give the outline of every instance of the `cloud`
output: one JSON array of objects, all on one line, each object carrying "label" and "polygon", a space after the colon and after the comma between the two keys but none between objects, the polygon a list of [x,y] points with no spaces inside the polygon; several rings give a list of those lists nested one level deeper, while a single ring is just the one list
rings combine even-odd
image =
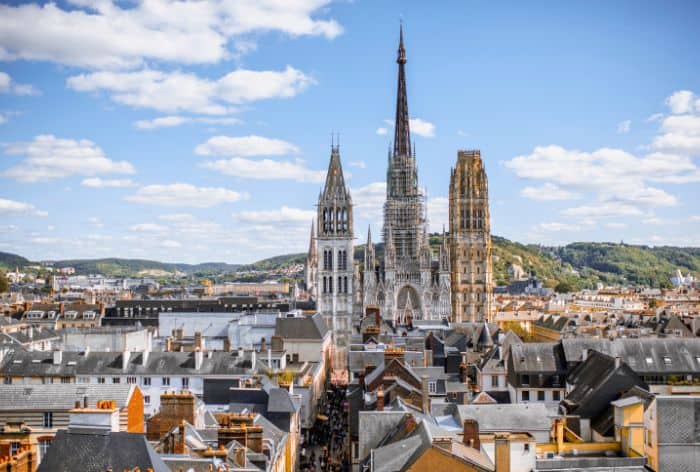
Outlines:
[{"label": "cloud", "polygon": [[617,133],[620,134],[627,134],[630,132],[631,128],[631,120],[625,120],[617,124]]},{"label": "cloud", "polygon": [[627,227],[627,224],[618,222],[610,222],[605,224],[605,227],[612,229],[623,229]]},{"label": "cloud", "polygon": [[91,225],[96,227],[99,228],[103,227],[104,225],[98,217],[91,217],[87,219],[89,220],[88,221]]},{"label": "cloud", "polygon": [[435,126],[434,124],[419,118],[409,119],[410,130],[415,134],[420,136],[425,137],[431,138],[435,136]]},{"label": "cloud", "polygon": [[166,226],[153,223],[142,223],[140,224],[133,225],[128,228],[132,231],[139,232],[153,233],[154,232],[163,232],[168,229]]},{"label": "cloud", "polygon": [[382,136],[387,135],[388,131],[389,130],[385,127],[380,127],[376,129],[376,134]]},{"label": "cloud", "polygon": [[48,181],[73,175],[80,175],[91,176],[99,174],[134,174],[134,168],[128,161],[114,161],[106,157],[101,148],[88,140],[59,139],[52,135],[38,135],[30,142],[21,142],[4,145],[5,154],[23,156],[24,160],[1,174],[21,182],[30,183]]},{"label": "cloud", "polygon": [[223,136],[216,136],[212,137],[202,144],[198,145],[195,149],[195,153],[202,156],[221,156],[242,157],[265,156],[278,156],[283,155],[296,154],[300,152],[297,146],[286,141],[254,135],[237,137]]},{"label": "cloud", "polygon": [[429,231],[434,232],[441,232],[444,227],[449,227],[449,200],[445,197],[434,197],[428,199],[427,205],[428,209]]},{"label": "cloud", "polygon": [[249,223],[302,223],[306,224],[313,220],[316,216],[315,210],[306,210],[295,208],[291,208],[287,206],[283,206],[279,209],[273,210],[249,211],[243,211],[233,216],[237,221]]},{"label": "cloud", "polygon": [[158,219],[165,221],[174,222],[180,222],[191,221],[195,219],[194,215],[187,213],[172,213],[170,214],[166,214],[158,216]]},{"label": "cloud", "polygon": [[312,78],[288,65],[283,71],[257,71],[241,69],[229,73],[215,80],[201,78],[194,74],[179,71],[167,72],[150,69],[128,72],[103,71],[77,75],[67,78],[68,87],[77,91],[88,92],[107,91],[114,102],[137,108],[146,108],[168,113],[183,112],[211,115],[224,115],[236,110],[234,106],[265,99],[294,97],[315,82]]},{"label": "cloud", "polygon": [[565,190],[554,184],[550,183],[546,183],[539,187],[535,187],[529,186],[522,189],[520,194],[524,197],[535,200],[545,201],[568,200],[581,198],[581,195],[576,193]]},{"label": "cloud", "polygon": [[352,167],[361,168],[359,169],[364,169],[367,167],[365,162],[360,160],[356,161],[353,161],[349,162],[349,166]]},{"label": "cloud", "polygon": [[1,198],[0,199],[0,215],[27,215],[43,217],[49,216],[47,212],[39,210],[33,205],[28,203],[22,202]]},{"label": "cloud", "polygon": [[637,216],[644,214],[637,207],[632,205],[618,202],[601,202],[600,204],[594,205],[586,205],[570,208],[563,211],[562,214],[566,216],[581,218],[603,218],[614,217]]},{"label": "cloud", "polygon": [[651,115],[645,120],[648,123],[659,122],[665,116],[661,113],[655,113]]},{"label": "cloud", "polygon": [[354,206],[354,212],[358,217],[374,221],[381,221],[382,217],[382,210],[384,202],[386,198],[386,182],[374,182],[361,187],[351,189]]},{"label": "cloud", "polygon": [[256,159],[233,158],[204,162],[201,167],[227,175],[251,179],[276,180],[283,180],[287,179],[305,183],[320,183],[324,181],[326,172],[321,170],[316,171],[308,168],[303,160],[297,159],[293,161],[281,161],[269,159]]},{"label": "cloud", "polygon": [[[24,96],[39,95],[40,93],[35,87],[29,84],[20,84],[16,83],[12,80],[11,76],[4,72],[0,72],[0,93],[11,93],[17,95]],[[2,56],[0,53],[0,59]],[[0,50],[1,52],[1,45]]]},{"label": "cloud", "polygon": [[248,198],[247,194],[219,187],[197,187],[193,185],[185,183],[176,183],[164,185],[149,185],[139,188],[135,194],[125,197],[125,200],[130,202],[150,205],[165,206],[173,206],[207,208],[215,206],[224,203],[233,203]]},{"label": "cloud", "polygon": [[132,187],[136,185],[132,180],[128,179],[104,179],[97,177],[87,178],[82,180],[81,183],[82,186],[95,188],[117,188]]},{"label": "cloud", "polygon": [[151,130],[163,128],[175,127],[189,123],[201,123],[210,124],[231,125],[240,124],[241,120],[231,117],[189,117],[174,115],[147,120],[139,120],[133,123],[137,129],[144,130]]},{"label": "cloud", "polygon": [[181,248],[182,244],[176,241],[172,240],[165,240],[160,243],[161,247],[170,249],[175,248]]},{"label": "cloud", "polygon": [[661,121],[661,128],[662,134],[656,137],[652,142],[653,147],[662,151],[671,152],[677,152],[683,154],[696,155],[700,155],[700,114],[687,114],[683,115],[672,115],[665,118]]},{"label": "cloud", "polygon": [[573,232],[581,230],[581,226],[577,225],[558,222],[550,222],[548,223],[541,223],[536,226],[532,229],[538,232]]},{"label": "cloud", "polygon": [[667,98],[665,102],[673,114],[680,114],[692,112],[697,105],[697,98],[692,91],[684,90],[677,91]]},{"label": "cloud", "polygon": [[[180,64],[194,64],[217,63],[232,56],[226,46],[232,40],[236,56],[252,48],[247,35],[278,30],[291,36],[314,35],[332,39],[342,33],[342,28],[335,20],[314,18],[320,12],[324,12],[330,0],[301,0],[297,1],[251,0],[194,2],[155,0],[126,5],[120,2],[105,0],[94,2],[83,0],[73,0],[64,8],[54,3],[43,4],[0,5],[0,58],[7,60],[19,59],[49,61],[72,66],[99,69],[132,68],[154,60]],[[28,24],[42,25],[42,28],[26,28]]]}]

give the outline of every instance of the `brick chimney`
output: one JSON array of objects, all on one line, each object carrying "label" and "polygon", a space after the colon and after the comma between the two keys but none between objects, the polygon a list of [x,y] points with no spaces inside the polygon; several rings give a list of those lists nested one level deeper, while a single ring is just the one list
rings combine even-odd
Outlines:
[{"label": "brick chimney", "polygon": [[428,378],[429,377],[425,375],[421,377],[422,397],[422,410],[424,414],[430,414],[430,400],[429,395]]},{"label": "brick chimney", "polygon": [[265,337],[262,337],[261,340],[261,344],[260,351],[261,353],[267,351],[267,345]]},{"label": "brick chimney", "polygon": [[254,424],[255,414],[244,414],[232,413],[219,418],[220,425],[218,431],[218,442],[219,446],[225,446],[234,439],[254,452],[262,453],[263,447],[263,427]]},{"label": "brick chimney", "polygon": [[412,414],[408,413],[405,416],[405,429],[406,433],[410,433],[414,431],[417,427],[417,423],[414,416]]},{"label": "brick chimney", "polygon": [[462,362],[461,362],[459,366],[459,374],[460,382],[464,384],[468,384],[468,371],[466,363]]},{"label": "brick chimney", "polygon": [[175,432],[175,437],[173,443],[173,454],[185,454],[185,422],[181,420],[178,425],[178,429],[176,433]]},{"label": "brick chimney", "polygon": [[495,472],[510,472],[510,433],[495,433]]},{"label": "brick chimney", "polygon": [[[195,417],[196,413],[196,400],[194,394],[187,392],[180,393],[165,393],[160,396],[160,410],[157,416],[158,420],[152,424],[158,429],[158,437],[168,432],[178,425],[183,421],[187,421],[190,424],[194,425],[196,421]],[[153,437],[151,433],[149,429],[149,436]]]},{"label": "brick chimney", "polygon": [[172,339],[170,336],[166,336],[165,341],[165,350],[166,352],[170,352],[172,349]]},{"label": "brick chimney", "polygon": [[463,423],[463,444],[469,447],[471,447],[479,451],[481,447],[479,435],[479,427],[477,419],[466,419]]},{"label": "brick chimney", "polygon": [[199,349],[201,351],[205,350],[204,349],[204,345],[203,336],[201,331],[196,331],[194,334],[194,348],[195,350]]},{"label": "brick chimney", "polygon": [[284,349],[283,344],[283,338],[280,336],[272,336],[271,339],[271,349],[274,351],[280,351]]},{"label": "brick chimney", "polygon": [[384,409],[384,405],[385,395],[383,391],[383,388],[380,386],[376,393],[377,397],[376,404],[376,411],[383,411]]}]

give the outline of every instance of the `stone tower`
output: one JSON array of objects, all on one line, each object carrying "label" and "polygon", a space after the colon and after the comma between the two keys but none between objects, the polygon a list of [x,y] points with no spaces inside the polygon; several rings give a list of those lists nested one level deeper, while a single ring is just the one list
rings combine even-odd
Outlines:
[{"label": "stone tower", "polygon": [[315,225],[313,220],[311,226],[309,248],[305,268],[305,287],[310,300],[317,300],[318,259],[317,244],[315,234]]},{"label": "stone tower", "polygon": [[459,151],[456,166],[451,171],[449,194],[449,220],[452,306],[452,319],[457,322],[468,321],[490,321],[492,302],[492,270],[489,205],[488,200],[488,183],[486,173],[478,150]]},{"label": "stone tower", "polygon": [[332,146],[329,166],[324,187],[318,199],[317,214],[317,250],[318,254],[317,297],[317,308],[332,331],[335,345],[339,346],[349,340],[353,307],[354,276],[353,253],[353,208],[351,196],[345,184],[338,146]]}]

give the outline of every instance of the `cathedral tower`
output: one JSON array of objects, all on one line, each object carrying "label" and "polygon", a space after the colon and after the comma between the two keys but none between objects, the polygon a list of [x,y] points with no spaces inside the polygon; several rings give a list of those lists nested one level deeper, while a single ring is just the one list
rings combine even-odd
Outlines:
[{"label": "cathedral tower", "polygon": [[330,160],[324,188],[319,196],[317,211],[317,231],[318,273],[316,282],[317,308],[324,318],[328,326],[332,329],[336,346],[347,336],[349,341],[353,304],[354,277],[353,254],[353,209],[351,196],[345,184],[338,146],[332,146]]},{"label": "cathedral tower", "polygon": [[459,151],[456,167],[451,170],[449,194],[449,217],[452,307],[452,318],[454,322],[469,321],[490,321],[492,301],[492,270],[489,205],[488,200],[488,183],[486,173],[478,150]]},{"label": "cathedral tower", "polygon": [[317,300],[317,295],[318,259],[317,244],[315,234],[315,229],[314,222],[312,219],[309,248],[305,269],[305,287],[310,300]]}]

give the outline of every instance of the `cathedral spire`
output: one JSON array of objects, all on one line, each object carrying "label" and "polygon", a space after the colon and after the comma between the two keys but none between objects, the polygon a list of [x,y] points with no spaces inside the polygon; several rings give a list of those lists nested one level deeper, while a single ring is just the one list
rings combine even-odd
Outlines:
[{"label": "cathedral spire", "polygon": [[313,219],[312,218],[311,227],[310,237],[309,248],[309,257],[314,259],[317,255],[317,248],[315,242],[316,237],[315,236],[315,223]]},{"label": "cathedral spire", "polygon": [[397,99],[396,106],[395,126],[394,149],[394,156],[411,156],[411,146],[407,97],[405,73],[404,66],[407,61],[406,56],[403,39],[403,29],[401,24],[400,29],[400,38],[398,52],[397,63],[399,67],[398,74]]}]

